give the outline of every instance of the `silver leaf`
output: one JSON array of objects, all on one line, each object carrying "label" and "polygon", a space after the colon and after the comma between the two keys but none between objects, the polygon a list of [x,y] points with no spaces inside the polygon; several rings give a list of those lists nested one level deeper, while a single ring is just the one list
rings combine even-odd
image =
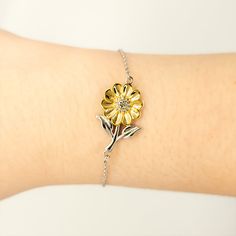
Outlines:
[{"label": "silver leaf", "polygon": [[102,115],[97,115],[99,116],[95,116],[101,121],[101,125],[109,135],[113,136],[112,129],[113,129],[113,125],[110,121],[110,120],[106,118],[106,117]]},{"label": "silver leaf", "polygon": [[142,128],[140,128],[136,126],[133,126],[129,125],[127,126],[123,129],[121,136],[119,137],[122,138],[127,138],[133,136],[137,131],[141,129]]}]

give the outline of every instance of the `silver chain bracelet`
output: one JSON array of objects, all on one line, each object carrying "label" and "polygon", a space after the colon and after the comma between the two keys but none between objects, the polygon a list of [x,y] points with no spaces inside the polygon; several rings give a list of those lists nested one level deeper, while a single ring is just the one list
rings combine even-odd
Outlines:
[{"label": "silver chain bracelet", "polygon": [[104,98],[102,100],[101,104],[103,111],[103,115],[98,115],[97,118],[101,121],[101,125],[111,138],[110,144],[105,147],[103,158],[103,165],[102,186],[106,186],[108,177],[109,162],[113,148],[116,142],[121,139],[130,137],[136,133],[140,128],[131,123],[135,120],[140,117],[140,111],[143,106],[143,103],[141,99],[141,95],[139,91],[132,86],[133,78],[130,74],[126,53],[120,49],[118,51],[123,61],[125,71],[126,75],[126,79],[124,84],[116,83],[113,85],[111,89],[106,90]]}]

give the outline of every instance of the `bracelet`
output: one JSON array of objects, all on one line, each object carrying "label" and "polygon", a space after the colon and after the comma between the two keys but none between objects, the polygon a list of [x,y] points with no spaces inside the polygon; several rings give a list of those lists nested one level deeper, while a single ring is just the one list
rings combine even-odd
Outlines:
[{"label": "bracelet", "polygon": [[127,59],[126,55],[123,50],[119,49],[118,51],[120,54],[123,61],[124,66],[126,74],[126,81],[123,85],[119,83],[114,84],[111,89],[106,90],[105,95],[101,103],[103,111],[103,115],[95,116],[101,121],[101,125],[105,130],[111,137],[111,143],[105,147],[104,154],[103,167],[102,186],[105,186],[107,184],[108,172],[108,166],[110,157],[115,143],[122,138],[126,138],[130,137],[136,133],[141,128],[131,124],[134,120],[140,117],[140,111],[143,106],[143,104],[139,90],[135,89],[132,85],[134,79],[130,75]]}]

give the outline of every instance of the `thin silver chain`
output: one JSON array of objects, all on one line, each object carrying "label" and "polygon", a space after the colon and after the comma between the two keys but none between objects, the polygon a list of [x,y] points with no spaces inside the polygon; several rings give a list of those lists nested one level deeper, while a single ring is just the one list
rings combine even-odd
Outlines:
[{"label": "thin silver chain", "polygon": [[[108,173],[109,165],[110,156],[110,152],[105,151],[104,153],[103,168],[103,169],[102,186],[105,187],[107,182]],[[122,58],[126,74],[126,83],[131,84],[132,84],[133,80],[133,78],[130,74],[129,68],[128,65],[127,57],[125,53],[122,49],[119,49],[118,51],[120,54]]]},{"label": "thin silver chain", "polygon": [[103,167],[104,165],[103,172],[102,186],[105,187],[107,181],[108,171],[108,167],[110,156],[108,153],[104,152],[104,160]]},{"label": "thin silver chain", "polygon": [[133,78],[130,74],[130,71],[129,70],[127,57],[125,53],[122,49],[119,49],[118,51],[120,54],[122,58],[126,74],[127,78],[126,79],[126,83],[131,84],[132,84],[133,80]]}]

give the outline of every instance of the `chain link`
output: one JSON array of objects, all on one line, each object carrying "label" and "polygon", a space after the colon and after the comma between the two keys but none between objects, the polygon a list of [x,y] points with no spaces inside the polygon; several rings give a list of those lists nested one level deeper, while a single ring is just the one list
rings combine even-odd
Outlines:
[{"label": "chain link", "polygon": [[127,57],[125,53],[122,49],[119,49],[118,51],[120,54],[122,58],[126,74],[127,78],[126,79],[126,83],[131,84],[132,84],[133,80],[133,78],[130,74],[130,71],[129,70]]},{"label": "chain link", "polygon": [[103,172],[103,176],[102,185],[104,188],[107,182],[108,171],[108,167],[110,156],[108,153],[104,152],[104,157]]}]

